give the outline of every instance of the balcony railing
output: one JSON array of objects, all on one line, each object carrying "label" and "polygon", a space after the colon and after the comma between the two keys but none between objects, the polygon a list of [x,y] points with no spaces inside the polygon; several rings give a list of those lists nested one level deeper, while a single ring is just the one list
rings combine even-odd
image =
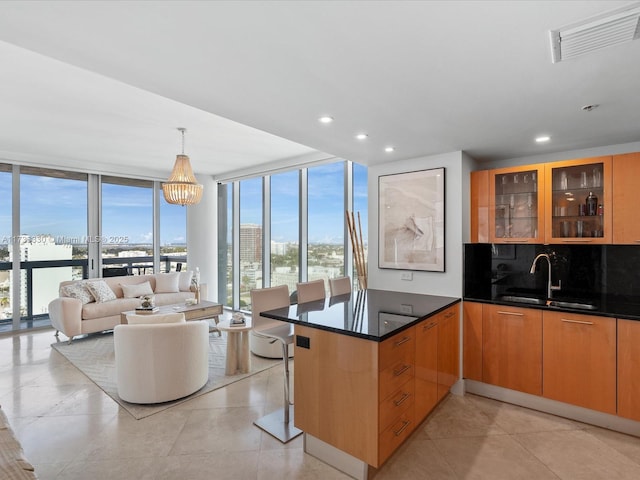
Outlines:
[{"label": "balcony railing", "polygon": [[[86,279],[88,275],[88,259],[72,259],[70,260],[57,260],[25,261],[20,263],[20,269],[25,272],[24,278],[26,285],[26,305],[21,305],[21,323],[25,323],[25,328],[30,328],[35,320],[48,320],[48,314],[33,314],[33,275],[35,270],[60,267],[80,267],[82,271],[82,278]],[[111,257],[102,259],[103,269],[102,276],[116,276],[111,274],[139,275],[153,273],[153,256],[140,256],[138,257]],[[165,255],[160,256],[161,272],[168,272],[181,269],[178,265],[186,264],[186,256],[172,256]],[[0,271],[12,271],[12,262],[0,262]],[[0,326],[12,323],[12,318],[0,319]],[[13,301],[9,297],[9,302]],[[7,308],[3,304],[2,308]]]}]

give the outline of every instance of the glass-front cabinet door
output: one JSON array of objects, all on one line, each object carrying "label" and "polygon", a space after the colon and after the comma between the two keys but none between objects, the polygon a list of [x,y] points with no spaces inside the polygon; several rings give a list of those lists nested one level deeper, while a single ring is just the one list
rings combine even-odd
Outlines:
[{"label": "glass-front cabinet door", "polygon": [[494,243],[542,243],[544,238],[544,223],[543,219],[544,205],[544,177],[545,173],[543,165],[534,165],[491,170],[489,182],[490,212],[489,225],[490,241]]},{"label": "glass-front cabinet door", "polygon": [[545,225],[545,243],[611,243],[612,236],[611,181],[611,156],[549,163],[546,174],[548,190],[547,197],[549,201]]}]

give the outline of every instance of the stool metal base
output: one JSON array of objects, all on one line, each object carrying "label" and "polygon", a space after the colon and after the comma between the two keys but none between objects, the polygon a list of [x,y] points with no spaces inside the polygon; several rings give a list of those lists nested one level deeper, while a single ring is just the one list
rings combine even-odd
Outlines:
[{"label": "stool metal base", "polygon": [[289,409],[290,419],[289,423],[284,423],[285,414],[284,409],[280,409],[260,418],[253,423],[255,425],[279,440],[283,443],[287,443],[304,432],[295,427],[293,421],[294,416],[293,414],[294,408],[292,405]]}]

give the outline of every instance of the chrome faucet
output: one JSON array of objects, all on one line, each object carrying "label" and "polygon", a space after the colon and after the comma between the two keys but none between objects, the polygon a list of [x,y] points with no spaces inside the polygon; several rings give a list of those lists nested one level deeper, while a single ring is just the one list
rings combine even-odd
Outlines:
[{"label": "chrome faucet", "polygon": [[530,271],[531,274],[535,274],[537,262],[540,258],[546,258],[548,265],[548,276],[547,295],[547,299],[551,299],[552,291],[561,289],[561,279],[557,286],[552,285],[552,275],[551,262],[549,254],[541,253],[534,258]]}]

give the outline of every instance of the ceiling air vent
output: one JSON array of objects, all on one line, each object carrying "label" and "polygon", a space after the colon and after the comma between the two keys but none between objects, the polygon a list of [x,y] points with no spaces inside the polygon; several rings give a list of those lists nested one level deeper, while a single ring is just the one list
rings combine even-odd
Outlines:
[{"label": "ceiling air vent", "polygon": [[631,5],[601,14],[550,32],[552,55],[552,62],[556,63],[604,48],[640,38],[640,2]]}]

